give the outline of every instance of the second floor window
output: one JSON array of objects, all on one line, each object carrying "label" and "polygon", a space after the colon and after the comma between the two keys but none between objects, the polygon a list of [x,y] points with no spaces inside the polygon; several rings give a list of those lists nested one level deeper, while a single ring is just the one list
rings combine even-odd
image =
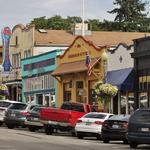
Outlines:
[{"label": "second floor window", "polygon": [[31,51],[30,50],[26,50],[25,52],[24,50],[24,58],[27,58],[31,56]]},{"label": "second floor window", "polygon": [[13,54],[12,57],[12,66],[13,68],[17,68],[21,67],[21,54],[19,53],[15,54]]}]

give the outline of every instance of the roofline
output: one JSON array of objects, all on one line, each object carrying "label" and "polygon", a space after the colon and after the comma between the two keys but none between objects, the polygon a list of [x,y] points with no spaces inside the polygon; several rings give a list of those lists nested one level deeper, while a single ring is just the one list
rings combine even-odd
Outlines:
[{"label": "roofline", "polygon": [[108,48],[108,46],[104,45],[105,46],[98,47],[93,44],[93,42],[87,40],[82,36],[77,36],[72,43],[65,51],[63,54],[63,55],[58,56],[58,58],[62,59],[66,54],[68,50],[72,47],[76,40],[80,38],[84,40],[88,45],[93,47],[94,48],[98,51],[99,51],[104,48]]},{"label": "roofline", "polygon": [[49,47],[53,46],[57,47],[61,46],[59,47],[69,47],[70,44],[34,44],[35,48],[36,46],[39,47]]},{"label": "roofline", "polygon": [[19,28],[23,31],[28,29],[32,29],[31,28],[36,26],[33,24],[24,26],[23,24],[18,24],[14,26],[12,30],[13,33],[15,29],[18,28]]},{"label": "roofline", "polygon": [[27,60],[39,57],[52,53],[57,53],[55,52],[61,51],[61,49],[58,49],[54,50],[47,52],[37,55],[25,58],[21,59],[21,61]]}]

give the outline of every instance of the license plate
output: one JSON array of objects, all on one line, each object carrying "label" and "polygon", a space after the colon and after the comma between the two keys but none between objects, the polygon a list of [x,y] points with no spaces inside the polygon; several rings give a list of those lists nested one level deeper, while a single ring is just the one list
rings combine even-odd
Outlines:
[{"label": "license plate", "polygon": [[32,120],[36,121],[40,119],[36,118],[32,118],[31,120]]},{"label": "license plate", "polygon": [[149,132],[149,128],[141,128],[141,131],[145,132]]},{"label": "license plate", "polygon": [[119,125],[113,125],[112,128],[117,129],[119,128]]},{"label": "license plate", "polygon": [[88,125],[91,125],[91,122],[87,122],[84,124]]},{"label": "license plate", "polygon": [[17,116],[15,114],[11,114],[12,118],[13,117]]}]

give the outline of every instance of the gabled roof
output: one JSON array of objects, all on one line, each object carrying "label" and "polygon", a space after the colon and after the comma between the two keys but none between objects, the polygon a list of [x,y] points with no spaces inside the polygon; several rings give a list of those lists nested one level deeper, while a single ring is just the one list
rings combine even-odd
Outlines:
[{"label": "gabled roof", "polygon": [[[146,36],[150,36],[150,33],[134,32],[117,32],[97,31],[93,31],[91,35],[85,36],[86,39],[90,41],[93,41],[94,44],[98,46],[102,46],[106,45],[111,46],[115,46],[119,44],[120,43],[124,43],[128,45],[132,45],[134,39],[141,38]],[[47,33],[42,33],[36,30],[35,33],[35,45],[60,45],[69,46],[74,40],[77,36],[72,34],[73,33],[68,32],[64,30],[47,30],[46,29]]]}]

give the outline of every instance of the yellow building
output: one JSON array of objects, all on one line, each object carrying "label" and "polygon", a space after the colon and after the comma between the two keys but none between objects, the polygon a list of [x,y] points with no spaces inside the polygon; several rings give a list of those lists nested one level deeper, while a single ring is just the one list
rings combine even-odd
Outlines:
[{"label": "yellow building", "polygon": [[[79,36],[75,38],[75,39],[68,49],[66,50],[64,54],[58,57],[58,66],[54,72],[51,74],[57,79],[58,83],[58,105],[60,106],[63,102],[67,101],[78,102],[82,102],[90,104],[93,104],[93,102],[96,102],[94,98],[93,96],[92,98],[93,87],[94,83],[99,80],[103,80],[105,75],[105,70],[107,62],[104,58],[106,53],[106,46],[100,47],[96,47],[92,42],[87,40],[81,36]],[[86,65],[86,57],[87,53],[88,53],[91,59],[90,65],[91,67],[91,73],[92,74],[88,75],[88,69]]]}]

